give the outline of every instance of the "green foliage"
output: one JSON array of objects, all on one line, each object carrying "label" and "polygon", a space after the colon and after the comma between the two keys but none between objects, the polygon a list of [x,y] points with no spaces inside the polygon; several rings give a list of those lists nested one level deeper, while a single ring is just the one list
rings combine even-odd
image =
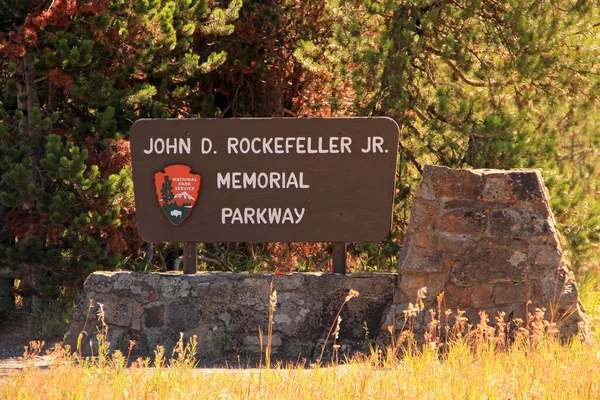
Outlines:
[{"label": "green foliage", "polygon": [[503,0],[498,2],[469,1],[460,3],[407,1],[356,2],[326,2],[329,16],[334,22],[333,28],[321,42],[299,40],[294,56],[302,66],[313,73],[327,71],[327,85],[336,88],[329,101],[333,115],[387,115],[397,120],[402,132],[400,176],[398,182],[395,234],[400,237],[406,220],[405,212],[423,164],[431,163],[455,167],[488,168],[543,168],[557,218],[568,243],[573,264],[578,271],[593,266],[599,235],[598,161],[595,150],[600,132],[597,118],[591,111],[597,104],[600,87],[596,48],[594,44],[598,13],[590,3]]},{"label": "green foliage", "polygon": [[23,286],[34,288],[30,292],[49,299],[74,290],[90,272],[99,269],[113,269],[142,263],[142,244],[135,227],[129,148],[125,140],[132,122],[142,117],[179,117],[202,116],[201,111],[213,107],[205,100],[203,84],[204,75],[218,68],[228,55],[224,50],[214,51],[210,43],[231,31],[241,6],[241,0],[233,0],[221,8],[212,2],[196,0],[148,0],[137,2],[121,0],[101,0],[90,2],[5,2],[0,7],[0,115],[3,123],[0,129],[0,221],[7,235],[0,238],[0,263],[21,270],[26,266],[34,268],[24,272]]},{"label": "green foliage", "polygon": [[[350,251],[360,269],[392,268],[403,241],[412,198],[424,163],[477,168],[542,168],[551,194],[552,204],[574,267],[581,272],[594,266],[600,238],[600,208],[597,149],[600,144],[600,131],[595,109],[600,88],[596,41],[598,10],[589,2],[499,0],[495,2],[377,1],[199,0],[99,0],[91,2],[25,2],[12,0],[0,5],[0,180],[0,221],[11,233],[0,238],[2,263],[15,266],[27,263],[39,266],[41,280],[55,281],[55,293],[72,278],[79,283],[90,270],[122,266],[150,268],[152,251],[142,245],[135,228],[127,136],[132,122],[140,118],[387,115],[397,120],[401,130],[393,231],[383,244],[351,244]],[[243,265],[260,271],[264,263],[294,263],[303,268],[323,268],[326,247],[237,244],[210,244],[202,251],[207,268],[236,269]]]}]

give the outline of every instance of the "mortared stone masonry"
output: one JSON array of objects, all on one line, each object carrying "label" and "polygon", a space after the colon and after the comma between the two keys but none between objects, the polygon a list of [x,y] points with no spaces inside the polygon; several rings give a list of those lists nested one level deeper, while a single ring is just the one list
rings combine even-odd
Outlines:
[{"label": "mortared stone masonry", "polygon": [[[415,300],[419,289],[426,286],[425,309],[418,314],[412,325],[418,337],[422,335],[431,318],[427,308],[438,310],[437,296],[443,291],[442,308],[464,310],[471,324],[478,323],[480,311],[485,311],[493,322],[498,312],[504,312],[506,323],[518,318],[525,320],[536,308],[545,309],[546,319],[555,322],[562,337],[570,337],[585,330],[585,318],[573,276],[566,262],[540,170],[453,170],[445,167],[425,166],[422,182],[415,195],[409,227],[398,265],[398,273],[351,274],[346,276],[333,274],[297,273],[288,275],[213,273],[190,275],[167,273],[96,272],[86,282],[65,342],[74,348],[81,333],[84,354],[98,345],[95,333],[100,327],[94,315],[102,308],[108,329],[108,339],[113,350],[119,349],[127,354],[130,339],[136,341],[133,355],[151,356],[157,345],[165,346],[168,355],[183,332],[185,340],[196,334],[199,343],[198,355],[202,364],[258,360],[260,353],[259,327],[266,335],[268,323],[269,287],[272,280],[277,297],[273,328],[273,358],[284,360],[314,359],[319,356],[323,343],[339,309],[351,288],[361,295],[348,301],[343,310],[338,341],[340,354],[366,352],[375,341],[383,345],[389,342],[390,326],[396,326],[396,332],[404,327],[404,313]],[[329,342],[325,354],[332,354]]]},{"label": "mortared stone masonry", "polygon": [[[545,320],[555,322],[562,337],[571,337],[585,327],[585,317],[578,295],[576,282],[566,263],[555,222],[550,206],[548,193],[540,170],[457,170],[429,165],[424,168],[423,179],[415,194],[408,230],[398,265],[398,289],[383,325],[401,327],[404,321],[404,310],[416,302],[417,292],[421,287],[427,287],[427,296],[424,300],[424,307],[437,310],[437,297],[443,291],[442,309],[464,310],[471,324],[479,323],[479,313],[484,310],[493,321],[500,311],[505,313],[505,323],[518,318],[524,321],[538,308],[545,309]],[[421,332],[429,321],[429,311],[425,310],[418,315],[414,325]]]}]

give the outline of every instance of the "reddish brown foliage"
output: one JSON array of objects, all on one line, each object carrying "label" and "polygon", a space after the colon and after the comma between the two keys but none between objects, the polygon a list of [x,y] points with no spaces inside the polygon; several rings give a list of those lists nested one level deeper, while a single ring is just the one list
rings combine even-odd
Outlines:
[{"label": "reddish brown foliage", "polygon": [[113,139],[106,139],[101,142],[99,142],[92,137],[88,137],[82,148],[88,149],[88,165],[98,165],[103,176],[105,178],[112,174],[118,173],[125,167],[131,165],[131,159],[130,146],[129,142],[121,138],[117,140]]},{"label": "reddish brown foliage", "polygon": [[107,10],[108,4],[108,0],[91,0],[86,2],[81,1],[79,7],[79,11],[83,16],[93,15],[97,15],[104,14]]},{"label": "reddish brown foliage", "polygon": [[14,58],[23,57],[26,53],[25,45],[17,44],[0,40],[0,51],[8,58]]},{"label": "reddish brown foliage", "polygon": [[55,27],[61,27],[66,26],[69,22],[69,18],[73,16],[77,11],[77,0],[54,0],[51,7],[47,10],[41,12],[36,21],[35,25],[44,26],[51,25]]},{"label": "reddish brown foliage", "polygon": [[72,86],[73,82],[70,76],[65,74],[61,71],[57,69],[53,69],[49,74],[49,78],[51,83],[55,86],[59,88],[63,88],[66,92]]},{"label": "reddish brown foliage", "polygon": [[267,245],[267,249],[271,257],[271,266],[280,271],[288,271],[294,268],[299,264],[303,264],[307,267],[314,270],[321,270],[329,264],[330,252],[328,246],[324,243],[271,243]]},{"label": "reddish brown foliage", "polygon": [[14,209],[8,213],[7,220],[12,232],[17,240],[20,240],[28,235],[32,226],[39,226],[39,220],[34,218],[30,213],[21,209]]}]

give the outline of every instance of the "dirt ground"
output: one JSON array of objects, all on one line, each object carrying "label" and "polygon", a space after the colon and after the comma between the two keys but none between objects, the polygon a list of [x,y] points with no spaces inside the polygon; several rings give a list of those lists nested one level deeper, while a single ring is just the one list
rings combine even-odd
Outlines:
[{"label": "dirt ground", "polygon": [[42,355],[24,357],[25,352],[25,348],[29,343],[26,333],[24,317],[18,314],[9,313],[0,315],[0,377],[5,376],[14,371],[20,370],[27,366],[34,366],[42,368],[47,368],[52,365],[53,360],[52,356],[46,354],[47,350],[51,352],[55,345],[60,342],[60,338],[49,340],[41,351]]}]

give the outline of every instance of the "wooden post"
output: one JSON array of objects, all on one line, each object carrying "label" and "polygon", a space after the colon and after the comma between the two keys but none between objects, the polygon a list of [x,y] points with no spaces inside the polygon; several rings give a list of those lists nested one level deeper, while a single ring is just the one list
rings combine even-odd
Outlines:
[{"label": "wooden post", "polygon": [[184,244],[183,265],[184,263],[183,270],[183,274],[196,274],[197,270],[197,260],[198,256],[197,251],[197,243],[193,242],[186,242]]},{"label": "wooden post", "polygon": [[332,242],[332,253],[333,273],[346,274],[347,248],[347,242]]}]

